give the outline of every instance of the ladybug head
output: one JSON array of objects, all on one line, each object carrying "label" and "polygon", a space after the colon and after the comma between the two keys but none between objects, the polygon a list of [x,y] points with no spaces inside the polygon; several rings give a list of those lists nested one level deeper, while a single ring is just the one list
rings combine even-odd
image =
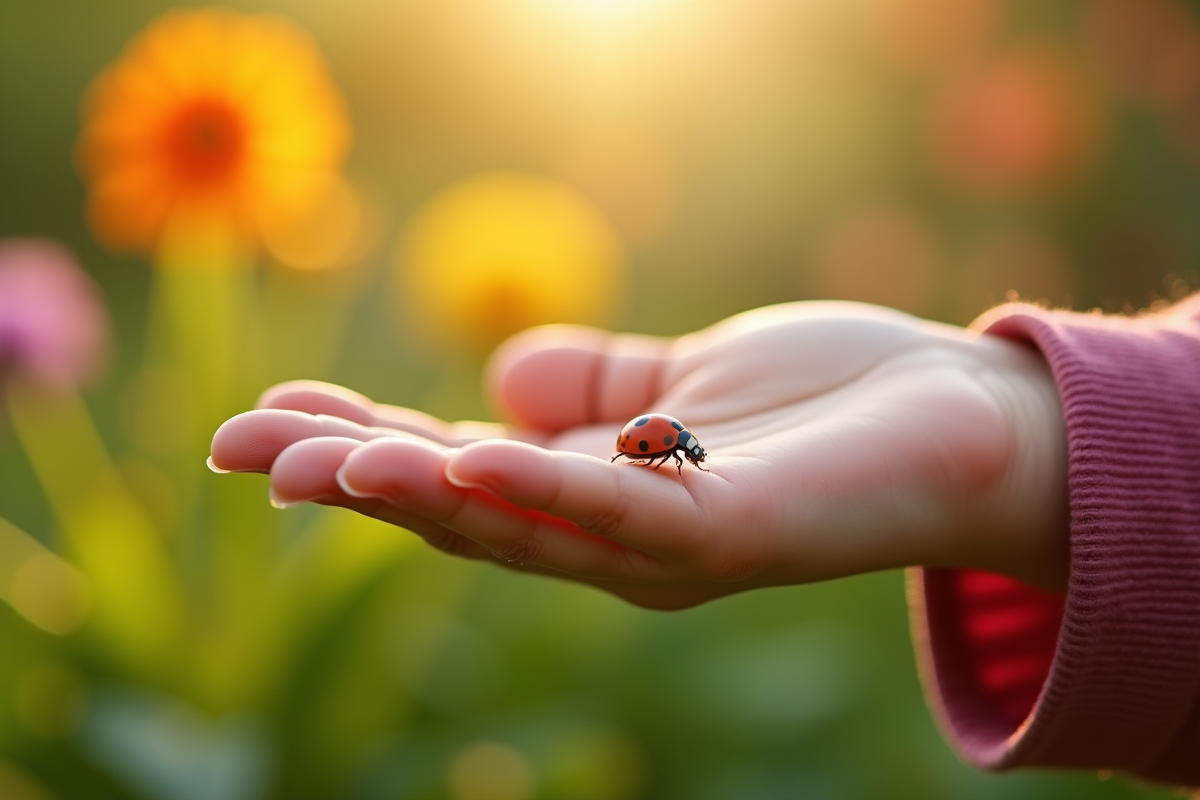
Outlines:
[{"label": "ladybug head", "polygon": [[707,454],[696,438],[690,431],[685,430],[680,433],[678,445],[683,451],[686,458],[693,463],[698,463],[705,460]]}]

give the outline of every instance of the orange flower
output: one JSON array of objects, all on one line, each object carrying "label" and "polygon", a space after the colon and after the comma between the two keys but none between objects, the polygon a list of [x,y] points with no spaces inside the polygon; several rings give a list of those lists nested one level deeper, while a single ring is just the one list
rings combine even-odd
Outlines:
[{"label": "orange flower", "polygon": [[327,73],[323,59],[309,36],[284,19],[270,16],[248,16],[212,9],[171,12],[161,17],[129,43],[118,60],[97,77],[87,96],[78,154],[81,168],[90,185],[87,214],[96,236],[113,249],[158,253],[169,243],[215,237],[247,247],[259,242],[262,226],[302,211],[340,178],[339,171],[351,139],[343,99]]}]

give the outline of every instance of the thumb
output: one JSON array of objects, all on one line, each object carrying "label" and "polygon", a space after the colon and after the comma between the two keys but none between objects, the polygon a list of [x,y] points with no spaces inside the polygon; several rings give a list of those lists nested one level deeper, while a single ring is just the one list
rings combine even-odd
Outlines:
[{"label": "thumb", "polygon": [[578,326],[556,325],[529,329],[505,341],[490,358],[486,379],[491,400],[505,419],[520,425],[552,433],[590,423],[626,420],[647,409],[661,393],[664,368],[668,361],[669,338],[616,334],[597,329]]}]

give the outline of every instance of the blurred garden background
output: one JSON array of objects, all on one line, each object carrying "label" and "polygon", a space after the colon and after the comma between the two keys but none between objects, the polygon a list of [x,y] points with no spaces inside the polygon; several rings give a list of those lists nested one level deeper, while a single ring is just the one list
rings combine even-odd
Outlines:
[{"label": "blurred garden background", "polygon": [[580,322],[655,334],[682,334],[759,304],[849,297],[963,325],[1006,297],[1119,313],[1171,301],[1198,285],[1200,198],[1200,14],[1185,0],[346,0],[267,0],[184,10],[156,0],[0,0],[0,796],[6,800],[385,800],[671,800],[821,798],[1147,798],[1173,795],[1108,776],[1027,773],[992,777],[962,766],[939,736],[919,693],[899,572],[748,594],[677,614],[645,612],[588,589],[449,559],[400,530],[324,507],[270,508],[264,476],[218,477],[203,467],[212,431],[279,380],[315,377],[448,418],[489,418],[478,375],[489,350],[507,335],[533,323]]}]

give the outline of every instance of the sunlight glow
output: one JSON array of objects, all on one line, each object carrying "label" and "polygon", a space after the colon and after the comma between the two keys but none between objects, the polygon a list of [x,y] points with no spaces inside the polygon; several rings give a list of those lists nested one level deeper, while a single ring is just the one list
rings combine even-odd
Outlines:
[{"label": "sunlight glow", "polygon": [[652,0],[562,0],[567,3],[578,7],[588,13],[607,16],[624,15],[636,13],[646,6],[651,4]]},{"label": "sunlight glow", "polygon": [[586,40],[599,35],[603,38],[615,34],[631,35],[662,23],[665,16],[678,22],[686,18],[687,8],[680,0],[526,0],[527,7],[536,15],[544,19],[555,19],[568,27],[581,26],[571,35]]}]

